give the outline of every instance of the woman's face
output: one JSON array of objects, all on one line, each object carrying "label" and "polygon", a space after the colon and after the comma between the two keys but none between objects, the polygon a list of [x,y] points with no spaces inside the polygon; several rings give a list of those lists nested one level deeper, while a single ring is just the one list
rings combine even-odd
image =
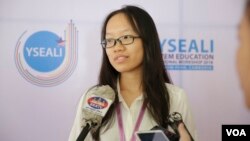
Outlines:
[{"label": "woman's face", "polygon": [[242,19],[240,24],[239,31],[239,35],[240,47],[238,48],[237,55],[237,67],[241,85],[245,95],[245,98],[247,106],[250,108],[250,21],[247,15],[247,13]]},{"label": "woman's face", "polygon": [[[111,64],[118,72],[123,73],[141,71],[142,67],[143,55],[143,51],[142,40],[139,38],[135,38],[133,43],[132,43],[128,45],[123,45],[118,41],[115,46],[114,46],[110,48],[106,48],[106,52],[109,60]],[[127,18],[123,13],[119,13],[110,18],[110,19],[107,24],[106,29],[106,39],[117,39],[121,37],[126,35],[130,35],[138,37],[138,34],[134,31]]]}]

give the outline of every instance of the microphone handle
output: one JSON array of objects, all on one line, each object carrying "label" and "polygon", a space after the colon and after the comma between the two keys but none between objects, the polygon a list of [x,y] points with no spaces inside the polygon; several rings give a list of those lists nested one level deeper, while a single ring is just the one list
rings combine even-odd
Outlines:
[{"label": "microphone handle", "polygon": [[88,122],[81,132],[76,141],[84,141],[89,131],[91,130],[92,126],[91,127],[89,123]]}]

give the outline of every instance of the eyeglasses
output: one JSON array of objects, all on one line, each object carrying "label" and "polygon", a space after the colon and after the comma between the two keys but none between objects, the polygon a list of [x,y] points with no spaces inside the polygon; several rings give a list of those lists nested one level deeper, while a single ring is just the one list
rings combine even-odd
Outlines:
[{"label": "eyeglasses", "polygon": [[123,36],[122,36],[116,39],[111,39],[113,38],[108,39],[104,39],[101,43],[102,47],[105,48],[110,48],[115,46],[118,40],[120,43],[120,44],[124,45],[128,45],[133,43],[135,38],[141,38],[138,36],[129,35],[125,35]]}]

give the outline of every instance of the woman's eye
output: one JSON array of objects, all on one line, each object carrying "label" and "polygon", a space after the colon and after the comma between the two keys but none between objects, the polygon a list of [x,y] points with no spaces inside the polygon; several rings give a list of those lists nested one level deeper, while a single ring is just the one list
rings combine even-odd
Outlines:
[{"label": "woman's eye", "polygon": [[125,40],[130,38],[130,36],[128,35],[124,36],[123,35],[123,39],[125,39]]},{"label": "woman's eye", "polygon": [[111,43],[115,40],[109,39],[108,39],[107,38],[106,43]]}]

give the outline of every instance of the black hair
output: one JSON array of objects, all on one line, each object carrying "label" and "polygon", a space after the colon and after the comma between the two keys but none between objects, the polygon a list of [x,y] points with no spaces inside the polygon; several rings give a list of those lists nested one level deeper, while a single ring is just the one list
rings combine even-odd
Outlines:
[{"label": "black hair", "polygon": [[[156,123],[164,127],[167,127],[167,118],[169,114],[170,106],[169,94],[165,83],[172,83],[165,68],[164,63],[161,52],[159,36],[154,22],[151,16],[144,10],[136,6],[127,5],[118,10],[111,12],[105,19],[102,28],[101,37],[101,41],[105,39],[106,35],[106,28],[107,24],[111,17],[122,12],[126,17],[136,33],[139,35],[142,41],[144,51],[142,67],[142,85],[144,97],[145,101],[148,103],[147,108],[152,116]],[[118,103],[117,88],[117,81],[119,76],[119,72],[111,65],[108,59],[105,49],[103,49],[103,54],[102,63],[99,76],[99,85],[109,85],[115,90],[116,94],[115,102],[111,106],[106,115],[103,119],[100,127],[91,134],[95,140],[99,140],[100,136],[100,128],[108,125],[106,129],[109,127],[114,119],[115,109]]]}]

